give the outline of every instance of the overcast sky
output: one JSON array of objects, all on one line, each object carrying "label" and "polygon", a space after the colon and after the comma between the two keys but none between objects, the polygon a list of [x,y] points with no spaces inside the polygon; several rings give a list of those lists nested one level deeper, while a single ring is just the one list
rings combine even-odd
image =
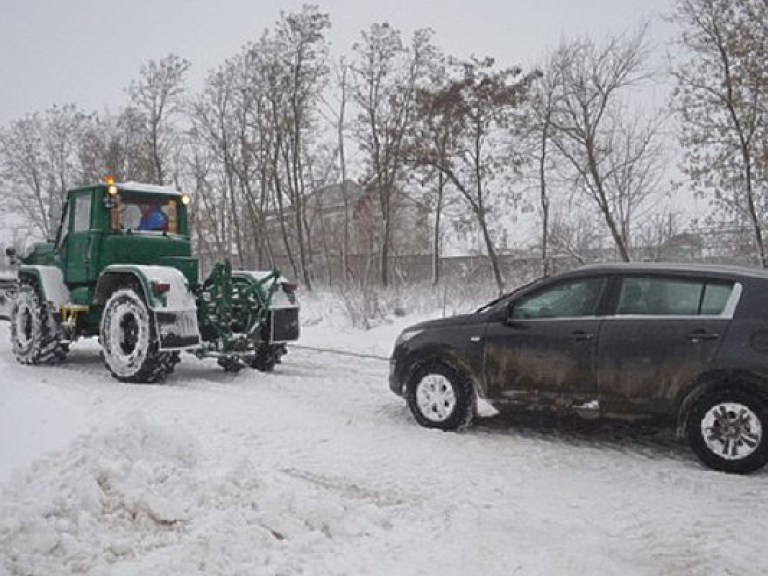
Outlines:
[{"label": "overcast sky", "polygon": [[[256,39],[277,20],[280,10],[297,11],[304,2],[281,0],[0,0],[0,125],[55,104],[74,103],[86,111],[116,110],[126,101],[125,88],[138,75],[141,64],[150,59],[159,59],[172,52],[191,60],[190,89],[199,87],[206,72],[237,52],[246,43]],[[362,30],[374,22],[388,21],[408,34],[417,28],[430,27],[436,31],[435,42],[451,54],[462,57],[491,55],[503,65],[530,65],[562,38],[589,34],[595,38],[633,28],[644,19],[652,21],[652,38],[661,44],[669,37],[669,26],[658,17],[669,11],[673,0],[526,0],[388,0],[384,3],[361,0],[328,0],[315,3],[331,15],[332,29],[328,35],[335,55],[347,52]]]}]

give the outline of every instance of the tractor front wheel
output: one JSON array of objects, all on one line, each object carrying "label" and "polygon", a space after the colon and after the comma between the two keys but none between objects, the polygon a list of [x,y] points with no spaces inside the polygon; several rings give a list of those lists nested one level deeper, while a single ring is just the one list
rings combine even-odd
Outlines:
[{"label": "tractor front wheel", "polygon": [[116,290],[106,302],[101,320],[100,337],[106,367],[118,381],[133,383],[153,383],[163,381],[168,373],[168,363],[162,353],[158,351],[158,343],[150,312],[141,294],[132,288]]}]

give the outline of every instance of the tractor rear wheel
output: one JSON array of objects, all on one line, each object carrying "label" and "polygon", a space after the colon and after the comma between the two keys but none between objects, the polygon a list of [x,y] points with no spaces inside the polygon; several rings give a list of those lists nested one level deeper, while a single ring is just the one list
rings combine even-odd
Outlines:
[{"label": "tractor rear wheel", "polygon": [[60,362],[66,357],[67,348],[62,343],[61,328],[50,310],[50,306],[41,299],[37,293],[34,286],[30,284],[22,284],[15,299],[11,314],[11,336],[14,354],[18,362],[25,364],[52,364]]},{"label": "tractor rear wheel", "polygon": [[164,352],[160,354],[161,362],[165,365],[166,374],[171,374],[174,372],[176,364],[181,363],[180,353],[177,351],[173,351],[169,352]]},{"label": "tractor rear wheel", "polygon": [[272,372],[276,364],[280,363],[282,355],[284,355],[286,350],[284,345],[279,345],[261,344],[256,351],[256,355],[249,360],[249,364],[252,368],[262,372]]},{"label": "tractor rear wheel", "polygon": [[219,357],[217,362],[226,372],[230,372],[236,374],[245,366],[235,357],[223,356]]},{"label": "tractor rear wheel", "polygon": [[151,314],[141,294],[135,288],[126,288],[115,291],[106,302],[101,320],[100,337],[106,367],[118,381],[133,383],[152,383],[164,381],[168,371],[168,365],[163,354],[158,351],[158,341]]}]

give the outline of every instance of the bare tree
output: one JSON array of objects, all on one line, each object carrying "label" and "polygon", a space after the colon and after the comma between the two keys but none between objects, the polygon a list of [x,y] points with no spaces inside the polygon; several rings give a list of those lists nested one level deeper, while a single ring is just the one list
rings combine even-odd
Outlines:
[{"label": "bare tree", "polygon": [[681,250],[686,244],[690,246],[698,240],[692,234],[683,234],[681,222],[679,214],[666,209],[660,209],[645,218],[638,231],[643,260],[657,262],[671,257],[675,260],[693,259],[693,254],[683,254]]},{"label": "bare tree", "polygon": [[285,138],[281,138],[286,186],[292,204],[302,278],[304,285],[311,290],[311,274],[310,231],[306,223],[306,210],[304,198],[308,190],[306,179],[309,167],[305,161],[321,93],[326,84],[329,71],[327,62],[328,50],[324,34],[330,23],[328,14],[322,13],[314,6],[305,5],[300,13],[283,14],[276,28],[275,38],[283,60],[286,64],[284,79],[285,101],[283,111],[286,131]]},{"label": "bare tree", "polygon": [[90,118],[73,105],[53,106],[41,114],[34,114],[12,122],[8,128],[0,132],[0,161],[2,168],[2,177],[8,190],[0,207],[4,210],[21,216],[37,236],[51,238],[56,230],[67,189],[75,185],[82,184],[82,171],[79,161],[78,148]]},{"label": "bare tree", "polygon": [[[242,52],[209,74],[203,92],[193,100],[191,105],[194,140],[212,154],[213,164],[209,170],[194,169],[206,179],[204,202],[219,199],[219,208],[227,206],[222,222],[208,222],[208,228],[234,246],[240,265],[252,262],[274,264],[274,243],[269,237],[278,231],[294,275],[301,278],[306,288],[311,289],[311,246],[305,198],[312,188],[312,162],[316,107],[328,72],[326,63],[327,53],[324,32],[329,24],[328,17],[312,6],[305,6],[300,13],[282,14],[274,29],[265,31],[258,41],[245,47]],[[209,186],[212,179],[218,192]]]},{"label": "bare tree", "polygon": [[540,239],[541,249],[542,273],[545,276],[549,275],[551,266],[550,241],[551,193],[549,189],[550,174],[554,172],[551,144],[553,133],[553,117],[558,96],[558,92],[561,82],[556,75],[558,70],[550,57],[550,61],[542,69],[542,75],[533,85],[531,98],[532,118],[530,134],[530,151],[535,169],[535,179],[537,184],[539,205],[541,216],[541,235]]},{"label": "bare tree", "polygon": [[404,149],[413,113],[415,92],[427,71],[427,65],[434,53],[430,30],[416,30],[409,46],[403,46],[400,31],[385,23],[372,25],[368,31],[362,32],[362,40],[353,47],[355,58],[352,65],[353,77],[351,97],[362,111],[355,124],[355,134],[365,157],[366,173],[365,180],[374,188],[377,195],[381,221],[379,240],[380,278],[382,286],[388,286],[390,282],[389,258],[392,247],[392,230],[397,208],[397,187],[403,183]]},{"label": "bare tree", "polygon": [[574,206],[553,211],[549,237],[553,259],[561,259],[581,265],[591,261],[598,252],[599,248],[600,235],[594,218],[584,211]]},{"label": "bare tree", "polygon": [[228,220],[227,197],[219,191],[216,185],[218,181],[213,174],[217,171],[218,161],[214,152],[193,135],[189,151],[190,155],[188,159],[191,181],[189,185],[193,200],[190,212],[190,222],[197,253],[200,257],[202,272],[207,272],[211,263],[230,256],[231,243],[228,239]]},{"label": "bare tree", "polygon": [[351,270],[349,262],[349,256],[351,248],[350,225],[351,216],[350,211],[350,200],[347,188],[348,173],[347,169],[346,126],[347,110],[349,95],[349,65],[345,58],[341,58],[336,69],[336,85],[339,91],[338,106],[335,123],[336,127],[339,168],[339,174],[341,182],[341,194],[343,205],[343,233],[341,245],[341,265],[345,283],[352,278]]},{"label": "bare tree", "polygon": [[254,85],[260,86],[257,111],[252,117],[252,125],[260,134],[259,160],[268,168],[267,179],[262,183],[269,186],[286,254],[295,274],[301,278],[305,287],[312,290],[312,260],[310,230],[307,223],[305,198],[313,189],[307,159],[312,153],[317,122],[317,108],[328,77],[328,48],[324,33],[331,24],[328,15],[319,11],[316,6],[306,5],[298,13],[282,13],[273,31],[268,31],[248,50],[248,64]]},{"label": "bare tree", "polygon": [[43,123],[39,115],[34,114],[11,123],[10,127],[0,134],[0,148],[3,160],[3,178],[9,191],[2,206],[4,210],[14,212],[33,225],[34,230],[46,237],[51,237],[53,226],[51,215],[51,209],[53,201],[45,184],[45,174],[47,169],[43,144]]},{"label": "bare tree", "polygon": [[147,123],[146,116],[137,108],[129,105],[121,110],[116,120],[114,136],[110,143],[109,158],[114,167],[113,174],[118,180],[149,182],[155,181],[154,176],[155,170],[150,149],[150,144],[146,137],[146,129]]},{"label": "bare tree", "polygon": [[679,43],[688,56],[677,65],[674,73],[678,81],[676,100],[682,123],[681,141],[686,152],[686,170],[696,191],[737,222],[746,222],[751,229],[758,260],[763,267],[768,267],[768,257],[764,236],[764,221],[768,208],[768,81],[768,65],[765,58],[768,45],[768,4],[763,0],[677,0],[672,18],[683,30]]},{"label": "bare tree", "polygon": [[665,120],[664,115],[660,114],[648,118],[627,111],[610,142],[612,151],[607,160],[606,182],[609,190],[616,191],[610,195],[611,211],[619,225],[621,236],[628,248],[632,248],[632,240],[635,230],[639,228],[648,214],[659,210],[658,204],[663,198],[666,192],[662,186],[662,178],[666,164],[663,145],[660,136],[661,128]]},{"label": "bare tree", "polygon": [[[191,103],[193,134],[197,140],[205,145],[217,161],[213,172],[221,183],[220,190],[224,206],[228,208],[223,221],[216,226],[227,239],[231,239],[235,249],[237,261],[240,266],[245,266],[245,250],[239,202],[238,165],[242,171],[244,159],[239,136],[241,111],[238,110],[238,86],[241,82],[239,60],[236,59],[225,64],[208,75],[203,92]],[[209,202],[209,194],[202,197],[203,202]],[[230,256],[230,249],[220,256]]]},{"label": "bare tree", "polygon": [[[456,125],[452,116],[444,113],[439,101],[433,96],[441,90],[445,90],[449,82],[447,56],[437,51],[429,64],[429,85],[417,92],[414,119],[414,130],[407,151],[409,162],[420,177],[422,186],[426,188],[423,197],[426,204],[430,207],[433,217],[434,227],[432,233],[432,284],[436,286],[440,283],[443,231],[443,213],[449,200],[447,196],[450,186],[445,173],[434,165],[447,165],[454,141]],[[430,162],[424,162],[424,149],[429,149]]]},{"label": "bare tree", "polygon": [[82,141],[86,126],[91,119],[71,103],[61,107],[55,106],[48,109],[45,114],[45,128],[43,141],[49,169],[48,180],[48,185],[51,190],[51,196],[57,201],[53,208],[54,213],[59,213],[62,207],[61,202],[70,186],[87,184],[82,178],[82,171],[79,162],[78,149]]},{"label": "bare tree", "polygon": [[455,63],[456,74],[444,86],[431,93],[425,91],[422,95],[423,109],[438,117],[448,138],[441,148],[426,140],[417,143],[411,153],[417,163],[431,166],[441,172],[467,203],[480,230],[499,292],[503,291],[504,285],[489,220],[494,201],[509,196],[510,181],[516,174],[517,165],[523,160],[520,154],[516,158],[512,144],[515,136],[521,134],[529,118],[524,107],[531,81],[539,74],[522,75],[521,69],[494,70],[494,60],[488,59]]},{"label": "bare tree", "polygon": [[662,121],[657,113],[642,118],[640,112],[631,113],[624,104],[621,94],[638,86],[649,77],[647,67],[646,28],[642,27],[638,32],[628,36],[609,37],[601,47],[588,39],[564,44],[556,51],[551,62],[558,89],[551,120],[551,140],[572,171],[572,188],[592,200],[608,230],[622,260],[630,261],[630,233],[632,217],[653,191],[654,178],[658,178],[658,161],[660,152],[658,138]]},{"label": "bare tree", "polygon": [[161,184],[168,183],[168,167],[174,144],[174,130],[172,124],[173,117],[180,111],[181,97],[185,89],[184,78],[190,66],[189,61],[171,54],[158,61],[151,60],[141,67],[140,77],[130,85],[128,91],[132,105],[142,114],[145,121],[145,136],[152,167],[152,181]]},{"label": "bare tree", "polygon": [[118,123],[119,117],[107,114],[100,116],[92,114],[84,124],[81,137],[77,145],[77,155],[79,160],[80,180],[84,183],[92,183],[100,181],[110,174],[119,180],[124,180],[123,168],[123,151],[120,145],[120,137]]}]

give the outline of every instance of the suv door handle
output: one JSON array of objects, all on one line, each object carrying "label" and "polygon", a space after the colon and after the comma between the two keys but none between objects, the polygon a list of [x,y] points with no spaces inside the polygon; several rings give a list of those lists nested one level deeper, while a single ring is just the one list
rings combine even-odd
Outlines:
[{"label": "suv door handle", "polygon": [[590,341],[594,339],[594,334],[588,333],[581,330],[579,330],[572,332],[571,336],[573,336],[575,341]]},{"label": "suv door handle", "polygon": [[689,338],[692,343],[699,343],[705,341],[709,341],[719,339],[720,335],[716,333],[710,333],[703,330],[696,330],[689,335]]}]

